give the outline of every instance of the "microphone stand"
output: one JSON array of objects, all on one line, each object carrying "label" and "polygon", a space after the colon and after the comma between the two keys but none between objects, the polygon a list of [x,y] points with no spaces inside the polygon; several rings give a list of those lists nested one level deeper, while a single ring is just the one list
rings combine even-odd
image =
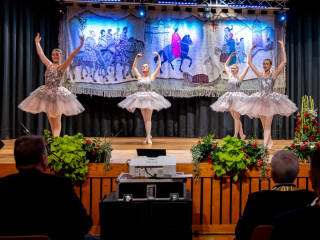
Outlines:
[{"label": "microphone stand", "polygon": [[[60,161],[62,161],[62,159],[55,154],[55,153],[50,150],[48,145],[46,144],[47,153],[50,155],[52,155],[58,159]],[[23,125],[25,124],[23,124],[19,121],[20,126],[22,127],[22,131],[27,135],[30,136],[31,134],[29,130]]]}]

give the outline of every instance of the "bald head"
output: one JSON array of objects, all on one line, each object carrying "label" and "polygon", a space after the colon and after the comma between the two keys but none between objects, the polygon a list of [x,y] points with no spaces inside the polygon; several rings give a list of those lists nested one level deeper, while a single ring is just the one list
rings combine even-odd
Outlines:
[{"label": "bald head", "polygon": [[293,183],[297,176],[299,172],[299,160],[295,153],[289,150],[280,150],[275,153],[272,159],[270,164],[272,176],[275,183]]}]

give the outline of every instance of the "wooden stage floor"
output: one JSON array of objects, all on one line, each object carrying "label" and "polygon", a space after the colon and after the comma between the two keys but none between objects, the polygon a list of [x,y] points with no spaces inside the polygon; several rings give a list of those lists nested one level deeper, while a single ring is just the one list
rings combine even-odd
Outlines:
[{"label": "wooden stage floor", "polygon": [[[112,146],[114,150],[112,152],[112,163],[125,163],[129,159],[136,155],[136,148],[162,148],[167,150],[167,156],[176,156],[177,163],[192,163],[192,157],[190,152],[190,148],[194,145],[196,145],[199,139],[197,138],[190,138],[168,137],[153,137],[153,144],[144,144],[142,143],[145,138],[141,137],[115,137],[111,138],[101,138],[102,142],[107,141],[111,141]],[[3,140],[5,145],[0,151],[0,163],[14,163],[13,149],[14,147],[14,139],[9,140]],[[290,144],[291,144],[292,140],[273,140],[274,144],[271,149],[271,156],[278,150],[282,149]],[[257,139],[258,143],[262,143],[262,140],[258,140]]]}]

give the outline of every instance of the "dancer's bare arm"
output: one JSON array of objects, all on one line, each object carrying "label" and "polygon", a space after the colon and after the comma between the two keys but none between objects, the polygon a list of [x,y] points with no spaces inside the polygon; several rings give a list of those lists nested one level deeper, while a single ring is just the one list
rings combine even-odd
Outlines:
[{"label": "dancer's bare arm", "polygon": [[39,56],[41,60],[45,65],[47,67],[51,66],[52,64],[52,63],[44,54],[40,44],[41,38],[39,33],[38,33],[35,39],[36,49]]},{"label": "dancer's bare arm", "polygon": [[155,51],[154,53],[158,58],[158,66],[154,73],[153,73],[150,78],[152,81],[156,81],[154,80],[156,79],[158,74],[159,74],[161,67],[161,59],[159,54]]},{"label": "dancer's bare arm", "polygon": [[284,45],[283,41],[279,41],[280,44],[282,49],[282,55],[283,59],[281,63],[278,67],[272,74],[274,79],[276,79],[279,74],[281,73],[285,66],[287,62],[287,59]]},{"label": "dancer's bare arm", "polygon": [[252,70],[257,76],[259,78],[261,75],[262,74],[256,67],[252,62],[252,53],[255,48],[257,44],[254,44],[251,49],[250,52],[248,60],[248,63]]},{"label": "dancer's bare arm", "polygon": [[226,73],[228,77],[232,77],[230,75],[229,67],[229,64],[231,60],[232,57],[235,56],[235,52],[231,53],[224,65],[224,68]]},{"label": "dancer's bare arm", "polygon": [[[249,63],[248,62],[244,70],[240,76],[239,77],[239,81],[242,82],[246,75],[248,71],[249,67]],[[246,53],[243,52],[244,56],[247,57]]]},{"label": "dancer's bare arm", "polygon": [[137,79],[140,79],[141,78],[141,74],[139,72],[137,68],[137,63],[138,57],[139,59],[142,55],[142,52],[138,54],[137,55],[135,58],[133,65],[133,67],[132,67],[134,72]]},{"label": "dancer's bare arm", "polygon": [[59,66],[61,72],[64,73],[71,63],[74,58],[79,52],[83,45],[84,41],[84,37],[82,36],[79,37],[81,41],[80,47],[79,45],[68,57],[65,62],[63,62],[60,66],[60,68]]}]

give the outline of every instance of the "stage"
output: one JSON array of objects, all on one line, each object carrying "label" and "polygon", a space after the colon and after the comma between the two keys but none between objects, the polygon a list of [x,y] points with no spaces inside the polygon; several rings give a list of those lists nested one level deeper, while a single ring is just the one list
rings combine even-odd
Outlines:
[{"label": "stage", "polygon": [[[106,141],[111,143],[114,150],[112,152],[112,163],[125,163],[127,159],[131,159],[132,156],[136,156],[136,148],[156,148],[167,149],[167,156],[176,156],[177,163],[192,163],[192,156],[190,152],[190,148],[194,145],[196,145],[199,140],[198,138],[189,138],[167,137],[153,137],[153,144],[145,144],[141,143],[146,139],[142,137],[113,137],[111,138],[100,138],[102,142]],[[10,140],[3,140],[5,145],[0,151],[0,163],[14,163],[13,149],[14,147],[14,139]],[[278,150],[282,149],[286,146],[290,145],[293,142],[290,140],[273,140],[274,144],[271,149],[270,157]],[[262,140],[257,140],[258,143],[262,143]],[[92,137],[87,139],[93,139]]]},{"label": "stage", "polygon": [[[244,208],[249,193],[261,190],[273,188],[273,181],[269,179],[260,180],[260,169],[252,169],[248,171],[235,183],[228,177],[216,179],[209,163],[200,163],[200,170],[201,172],[199,181],[189,179],[187,183],[187,189],[191,194],[193,201],[193,221],[192,229],[193,233],[200,232],[200,236],[193,236],[193,239],[227,239],[233,239],[235,226]],[[190,151],[191,146],[196,144],[200,140],[196,138],[186,138],[154,137],[152,145],[142,143],[144,139],[139,137],[125,138],[116,137],[114,138],[106,138],[105,141],[111,141],[113,149],[111,170],[104,171],[104,164],[89,164],[89,168],[86,181],[81,186],[75,186],[75,190],[93,219],[94,223],[90,233],[100,235],[99,216],[99,202],[104,195],[116,190],[116,179],[121,172],[128,172],[128,168],[125,161],[136,155],[136,148],[162,148],[167,149],[167,155],[176,156],[177,160],[177,171],[191,174],[193,171],[192,159]],[[14,139],[10,140],[4,140],[5,146],[0,151],[0,177],[4,176],[17,172],[14,162],[13,150],[14,146]],[[300,164],[300,172],[296,182],[299,189],[311,189],[311,185],[308,177],[309,164]],[[275,151],[282,149],[292,141],[288,140],[274,140],[274,144],[271,150],[271,158]],[[257,141],[262,144],[262,139]]]}]

